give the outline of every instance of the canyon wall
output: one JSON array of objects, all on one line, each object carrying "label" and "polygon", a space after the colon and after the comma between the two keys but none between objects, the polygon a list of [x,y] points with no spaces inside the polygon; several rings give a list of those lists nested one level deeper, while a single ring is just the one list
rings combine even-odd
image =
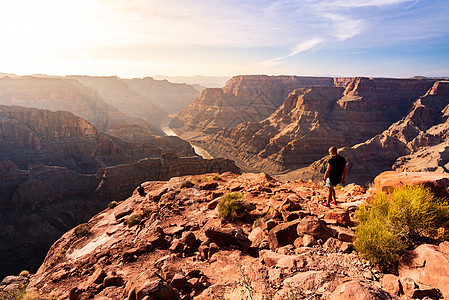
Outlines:
[{"label": "canyon wall", "polygon": [[[348,180],[361,184],[372,182],[374,177],[385,170],[414,171],[432,171],[449,173],[449,145],[447,141],[449,134],[449,81],[436,81],[430,89],[422,96],[417,98],[411,106],[410,111],[407,115],[384,131],[368,140],[353,146],[347,146],[340,149],[340,153],[348,159]],[[326,168],[326,162],[328,158],[322,158],[308,167],[298,171],[295,175],[306,178],[319,179]]]},{"label": "canyon wall", "polygon": [[194,155],[192,147],[186,142],[174,137],[151,137],[145,134],[146,138],[141,145],[123,141],[98,131],[93,125],[83,119],[65,111],[54,112],[47,110],[14,106],[8,106],[0,105],[0,157],[6,157],[22,169],[27,169],[29,163],[39,162],[48,165],[62,166],[81,173],[94,173],[102,167],[132,162],[147,157],[158,157],[165,152],[176,152],[183,156]]},{"label": "canyon wall", "polygon": [[269,172],[279,172],[305,167],[326,155],[329,147],[334,146],[338,147],[351,146],[365,141],[384,131],[393,123],[405,116],[412,107],[415,100],[424,95],[434,86],[435,80],[368,78],[357,77],[349,81],[340,79],[341,83],[334,86],[314,86],[298,89],[289,94],[282,105],[271,116],[260,122],[242,123],[235,127],[218,132],[208,140],[204,140],[202,145],[214,155],[221,155],[233,159],[246,170],[263,170]]},{"label": "canyon wall", "polygon": [[[160,121],[167,116],[165,112],[132,89],[121,79],[115,76],[109,77],[76,76],[69,76],[69,78],[75,79],[85,86],[94,89],[104,101],[126,114],[131,116],[135,116],[143,118],[155,127],[159,127]],[[170,99],[166,99],[167,103]]]},{"label": "canyon wall", "polygon": [[161,134],[160,130],[149,125],[146,121],[141,118],[129,116],[107,103],[102,99],[96,91],[83,85],[75,79],[53,78],[42,78],[27,76],[13,78],[7,77],[0,78],[0,104],[9,105],[16,105],[46,109],[54,111],[62,110],[69,111],[82,118],[88,121],[101,131],[107,132],[110,129],[119,127],[125,124],[137,124],[146,130],[156,134]]},{"label": "canyon wall", "polygon": [[254,75],[236,76],[229,80],[223,88],[211,88],[203,90],[202,95],[181,111],[169,125],[183,136],[183,133],[198,132],[201,134],[212,134],[224,129],[231,128],[245,122],[258,122],[270,116],[283,102],[290,92],[297,88],[313,85],[326,85],[330,86],[334,85],[334,78],[318,77],[278,76]]},{"label": "canyon wall", "polygon": [[0,275],[17,274],[21,269],[36,268],[41,262],[49,246],[67,230],[85,221],[104,208],[110,201],[123,199],[131,193],[137,185],[146,180],[167,180],[174,176],[230,171],[239,172],[233,161],[222,159],[205,160],[195,155],[192,146],[176,137],[154,137],[142,144],[130,143],[104,133],[85,120],[67,111],[52,111],[34,108],[0,105]]},{"label": "canyon wall", "polygon": [[187,84],[173,83],[166,80],[156,80],[150,77],[140,79],[138,78],[126,80],[123,80],[130,88],[148,101],[162,110],[169,114],[175,114],[181,111],[186,106],[190,104],[193,100],[199,96],[199,92],[192,86]]}]

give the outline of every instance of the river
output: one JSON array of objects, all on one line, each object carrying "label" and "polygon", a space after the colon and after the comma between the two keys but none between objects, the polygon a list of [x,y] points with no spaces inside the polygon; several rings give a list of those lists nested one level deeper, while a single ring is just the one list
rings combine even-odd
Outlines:
[{"label": "river", "polygon": [[[161,128],[164,133],[169,136],[179,136],[169,127],[170,119],[166,120],[163,120],[161,123]],[[191,144],[196,154],[204,158],[205,159],[213,159],[213,157],[205,150],[197,146]]]}]

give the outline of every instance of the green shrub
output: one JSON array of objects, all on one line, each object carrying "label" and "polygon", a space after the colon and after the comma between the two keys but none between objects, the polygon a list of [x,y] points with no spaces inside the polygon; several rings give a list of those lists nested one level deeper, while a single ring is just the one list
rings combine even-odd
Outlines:
[{"label": "green shrub", "polygon": [[88,235],[90,232],[90,228],[88,224],[81,224],[75,228],[74,233],[77,237],[80,237]]},{"label": "green shrub", "polygon": [[218,174],[213,174],[215,175],[211,178],[215,181],[221,181],[221,178],[219,174],[217,173]]},{"label": "green shrub", "polygon": [[126,222],[126,224],[129,226],[127,227],[131,227],[138,224],[143,220],[144,216],[143,212],[139,212],[137,213],[132,215]]},{"label": "green shrub", "polygon": [[119,204],[115,201],[111,201],[108,205],[108,208],[112,209],[113,208],[117,206]]},{"label": "green shrub", "polygon": [[260,217],[256,219],[253,223],[252,227],[253,229],[261,226],[263,222],[263,218]]},{"label": "green shrub", "polygon": [[395,190],[392,194],[388,195],[380,193],[373,200],[370,206],[357,208],[357,217],[358,225],[356,231],[356,239],[354,243],[356,249],[362,257],[368,259],[372,263],[386,269],[394,269],[398,260],[403,253],[414,244],[418,242],[423,238],[433,238],[437,237],[439,228],[447,226],[449,214],[444,202],[434,197],[429,190],[421,186],[406,186],[401,189]]},{"label": "green shrub", "polygon": [[248,210],[248,206],[246,204],[244,195],[238,192],[232,192],[224,195],[218,204],[219,217],[230,220],[234,220],[239,214]]},{"label": "green shrub", "polygon": [[20,285],[19,287],[2,291],[1,289],[0,292],[0,299],[5,300],[11,300],[22,299],[26,293],[25,288],[26,290],[26,285]]}]

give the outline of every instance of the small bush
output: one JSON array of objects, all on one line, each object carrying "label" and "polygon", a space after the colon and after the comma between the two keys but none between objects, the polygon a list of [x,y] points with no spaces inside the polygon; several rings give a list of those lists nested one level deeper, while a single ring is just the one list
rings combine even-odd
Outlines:
[{"label": "small bush", "polygon": [[263,222],[263,218],[259,217],[260,218],[257,218],[254,222],[252,226],[253,229],[261,226]]},{"label": "small bush", "polygon": [[88,235],[90,232],[90,228],[88,224],[81,224],[75,228],[74,233],[77,237],[80,237]]},{"label": "small bush", "polygon": [[19,276],[25,277],[29,277],[30,274],[29,271],[25,270],[22,270],[19,274]]},{"label": "small bush", "polygon": [[23,298],[26,293],[25,288],[26,290],[26,286],[25,285],[21,285],[18,287],[13,289],[5,290],[4,291],[0,290],[0,299],[5,300],[10,300],[23,299]]},{"label": "small bush", "polygon": [[186,188],[190,188],[194,186],[195,184],[188,180],[185,180],[181,183],[180,188],[181,189]]},{"label": "small bush", "polygon": [[131,227],[138,224],[143,220],[144,216],[143,212],[139,212],[137,213],[132,215],[126,222],[126,224],[129,226],[127,227]]},{"label": "small bush", "polygon": [[25,292],[25,294],[19,299],[24,300],[53,300],[57,298],[50,298],[50,297],[39,294],[40,293],[29,291],[31,292]]},{"label": "small bush", "polygon": [[219,217],[230,220],[234,220],[239,214],[248,210],[248,206],[246,204],[244,195],[238,192],[232,192],[224,195],[218,204]]},{"label": "small bush", "polygon": [[111,201],[108,205],[108,208],[112,209],[113,208],[117,206],[119,204],[115,201]]},{"label": "small bush", "polygon": [[215,175],[211,178],[215,181],[221,181],[221,178],[219,174],[213,174]]},{"label": "small bush", "polygon": [[446,231],[440,227],[447,228],[449,215],[448,210],[443,201],[434,197],[429,190],[421,186],[406,186],[401,189],[396,190],[390,195],[382,194],[378,194],[373,200],[369,207],[359,207],[357,210],[357,217],[358,225],[356,231],[356,239],[354,244],[356,249],[363,258],[368,259],[372,263],[386,269],[395,269],[398,260],[406,250],[416,243],[425,238],[437,238],[439,233]]}]

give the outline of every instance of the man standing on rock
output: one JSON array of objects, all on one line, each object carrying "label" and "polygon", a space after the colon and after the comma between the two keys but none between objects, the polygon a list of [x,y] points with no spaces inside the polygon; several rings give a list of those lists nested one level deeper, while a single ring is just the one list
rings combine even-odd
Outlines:
[{"label": "man standing on rock", "polygon": [[337,205],[335,191],[335,186],[341,183],[345,184],[346,180],[347,169],[346,166],[346,159],[343,157],[337,154],[337,149],[334,147],[329,148],[329,153],[332,157],[329,159],[327,169],[324,176],[324,180],[325,184],[328,188],[328,195],[327,202],[319,203],[325,207],[330,208],[331,205],[336,206]]}]

